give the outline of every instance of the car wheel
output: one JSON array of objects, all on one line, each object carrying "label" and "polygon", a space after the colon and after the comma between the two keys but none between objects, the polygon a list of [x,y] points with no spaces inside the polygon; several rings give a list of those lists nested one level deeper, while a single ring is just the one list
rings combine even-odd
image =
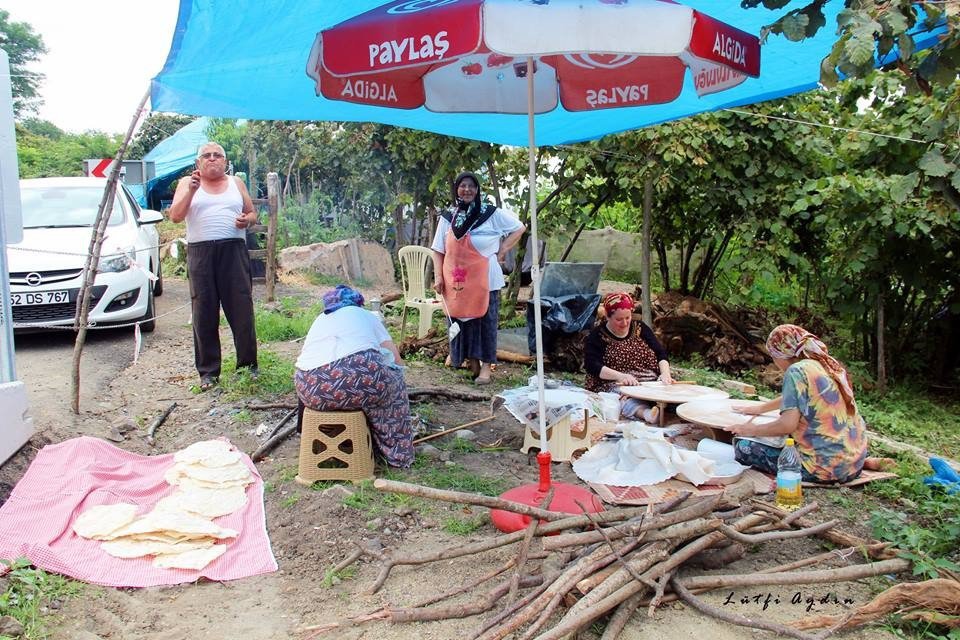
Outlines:
[{"label": "car wheel", "polygon": [[154,292],[149,286],[148,301],[146,312],[139,322],[141,331],[149,333],[154,331],[156,326],[154,296]]},{"label": "car wheel", "polygon": [[162,261],[157,266],[156,274],[158,279],[153,283],[153,292],[154,296],[158,297],[162,295],[163,291]]}]

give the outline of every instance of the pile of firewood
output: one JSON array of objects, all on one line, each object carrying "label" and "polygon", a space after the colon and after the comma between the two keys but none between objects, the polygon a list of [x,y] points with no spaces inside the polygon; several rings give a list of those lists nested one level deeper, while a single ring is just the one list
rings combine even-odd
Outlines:
[{"label": "pile of firewood", "polygon": [[[728,486],[722,495],[693,498],[686,494],[654,507],[614,508],[595,514],[570,515],[548,511],[552,489],[538,508],[485,496],[434,489],[406,483],[376,480],[377,489],[452,502],[479,505],[524,514],[532,519],[527,529],[475,542],[425,551],[358,548],[333,569],[339,571],[363,557],[380,564],[379,575],[369,589],[372,594],[381,588],[395,567],[421,565],[516,546],[516,555],[485,575],[448,592],[408,606],[380,608],[352,618],[301,629],[310,639],[327,632],[374,621],[405,622],[465,618],[490,612],[471,637],[488,640],[510,637],[544,640],[565,638],[601,619],[607,619],[603,640],[615,639],[637,609],[650,616],[659,605],[678,599],[700,612],[736,624],[773,631],[783,636],[811,640],[815,637],[798,629],[816,626],[830,627],[816,639],[849,625],[860,610],[813,624],[809,619],[786,625],[734,615],[704,602],[695,594],[723,588],[844,582],[905,571],[911,566],[884,543],[866,541],[837,530],[835,521],[816,523],[806,517],[818,508],[815,502],[791,513],[752,497],[753,486],[743,482]],[[742,557],[747,547],[779,540],[817,535],[842,549],[747,574],[689,575],[694,568],[717,569]],[[835,558],[839,555],[869,558],[866,562],[836,568],[796,571]],[[454,597],[472,594],[468,602],[449,603]]]},{"label": "pile of firewood", "polygon": [[761,365],[771,361],[763,346],[768,331],[772,328],[762,316],[742,310],[731,310],[717,304],[705,302],[697,298],[675,294],[663,294],[658,297],[653,305],[654,329],[672,357],[684,359],[699,353],[710,367],[730,372],[735,372]]}]

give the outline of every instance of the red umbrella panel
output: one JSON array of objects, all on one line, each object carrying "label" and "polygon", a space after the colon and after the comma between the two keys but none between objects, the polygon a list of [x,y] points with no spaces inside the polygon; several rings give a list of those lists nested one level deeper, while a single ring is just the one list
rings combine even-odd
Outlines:
[{"label": "red umbrella panel", "polygon": [[688,67],[698,96],[728,89],[759,73],[760,52],[757,38],[690,8],[662,0],[403,0],[369,11],[317,35],[306,70],[316,82],[317,93],[329,99],[404,109],[424,107],[434,112],[467,113],[527,113],[526,57],[534,57],[534,113],[546,113],[561,104],[569,112],[660,104],[673,101],[681,92]]}]

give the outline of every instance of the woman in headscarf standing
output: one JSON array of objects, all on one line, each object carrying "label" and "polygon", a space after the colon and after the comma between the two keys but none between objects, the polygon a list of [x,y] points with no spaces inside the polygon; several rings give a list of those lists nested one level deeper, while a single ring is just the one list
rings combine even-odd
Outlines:
[{"label": "woman in headscarf standing", "polygon": [[[673,384],[667,352],[655,335],[651,328],[640,320],[633,319],[634,300],[627,293],[611,293],[604,297],[602,304],[602,320],[587,337],[584,348],[586,378],[585,387],[588,391],[618,393],[620,387],[637,385],[641,382],[659,380],[666,384]],[[621,413],[624,417],[642,419],[650,423],[657,423],[659,409],[632,398],[621,397]]]},{"label": "woman in headscarf standing", "polygon": [[500,264],[504,261],[507,252],[518,242],[526,228],[514,215],[482,200],[479,179],[474,173],[464,172],[457,176],[453,184],[454,206],[441,215],[432,244],[434,273],[434,289],[442,298],[452,322],[458,325],[459,331],[450,344],[450,365],[457,369],[466,361],[473,372],[476,384],[490,384],[490,364],[496,363],[500,289],[506,284]]},{"label": "woman in headscarf standing", "polygon": [[[867,456],[866,427],[857,407],[846,370],[836,359],[829,355],[826,345],[815,335],[796,325],[784,324],[773,329],[766,342],[767,349],[777,367],[784,372],[782,397],[742,412],[755,414],[779,408],[780,416],[775,422],[759,425],[748,421],[728,429],[740,436],[789,436],[793,438],[801,460],[803,481],[844,483],[859,476]],[[771,473],[776,473],[780,448],[741,438],[734,442],[736,460]]]},{"label": "woman in headscarf standing", "polygon": [[294,380],[298,396],[305,406],[318,411],[364,411],[377,452],[391,467],[407,468],[412,464],[414,457],[408,395],[402,372],[400,354],[381,321],[376,315],[362,308],[364,299],[361,293],[345,285],[340,285],[323,295],[324,311],[311,326],[296,364]]}]

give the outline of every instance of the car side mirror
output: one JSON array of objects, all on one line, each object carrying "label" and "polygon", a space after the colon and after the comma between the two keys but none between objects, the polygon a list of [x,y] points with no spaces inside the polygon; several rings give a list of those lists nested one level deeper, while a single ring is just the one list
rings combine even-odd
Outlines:
[{"label": "car side mirror", "polygon": [[146,209],[141,209],[138,218],[138,224],[155,224],[164,220],[164,216],[158,211]]}]

